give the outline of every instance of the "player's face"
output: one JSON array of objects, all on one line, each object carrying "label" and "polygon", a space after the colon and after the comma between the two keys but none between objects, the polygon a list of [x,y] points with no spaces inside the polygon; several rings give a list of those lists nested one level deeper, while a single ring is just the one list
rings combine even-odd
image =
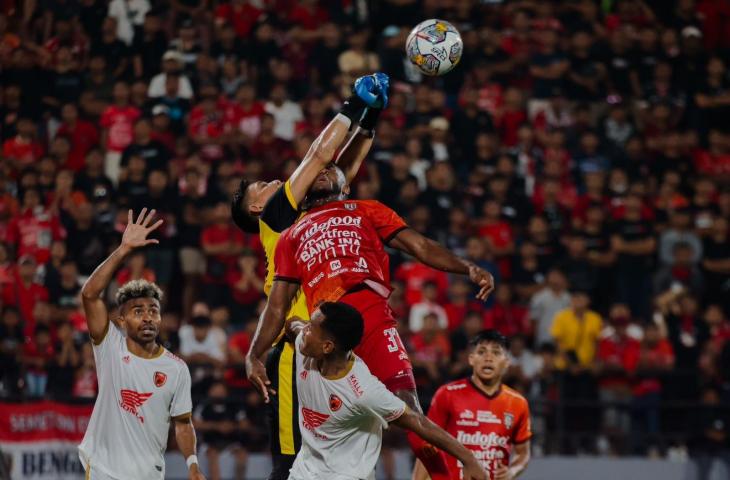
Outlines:
[{"label": "player's face", "polygon": [[302,342],[300,346],[300,353],[305,356],[316,358],[321,358],[330,353],[334,350],[334,344],[324,330],[321,325],[324,319],[324,317],[318,309],[312,316],[310,321],[303,331]]},{"label": "player's face", "polygon": [[326,167],[321,170],[312,185],[309,192],[320,196],[324,195],[337,194],[343,191],[345,180],[343,172],[332,162]]},{"label": "player's face", "polygon": [[506,351],[500,344],[492,342],[486,342],[478,344],[469,355],[469,363],[472,367],[474,373],[479,379],[485,383],[493,383],[502,379],[509,365],[509,362]]},{"label": "player's face", "polygon": [[146,344],[155,341],[158,334],[161,322],[160,305],[156,299],[150,298],[139,298],[130,300],[123,305],[121,311],[121,319],[128,336],[133,340],[140,344]]},{"label": "player's face", "polygon": [[280,180],[274,180],[270,182],[259,181],[252,184],[248,187],[248,193],[247,191],[249,210],[250,214],[257,215],[261,212],[271,196],[275,193],[282,183]]}]

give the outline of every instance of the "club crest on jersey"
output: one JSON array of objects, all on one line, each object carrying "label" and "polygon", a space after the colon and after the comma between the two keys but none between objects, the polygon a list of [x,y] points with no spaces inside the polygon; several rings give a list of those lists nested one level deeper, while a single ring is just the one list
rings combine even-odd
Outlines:
[{"label": "club crest on jersey", "polygon": [[143,393],[127,389],[122,389],[120,392],[121,398],[120,405],[122,409],[132,414],[139,419],[141,423],[144,423],[144,417],[140,415],[138,410],[154,393]]},{"label": "club crest on jersey", "polygon": [[354,211],[357,207],[358,206],[354,203],[345,203],[344,206],[344,208],[350,211]]},{"label": "club crest on jersey", "polygon": [[514,417],[513,414],[509,413],[505,413],[504,416],[504,423],[505,427],[509,429],[513,424]]},{"label": "club crest on jersey", "polygon": [[162,372],[156,371],[154,374],[153,378],[155,386],[159,388],[163,386],[166,382],[167,378],[166,374]]},{"label": "club crest on jersey", "polygon": [[302,370],[299,375],[300,377],[303,381],[307,379],[308,373],[306,370]]},{"label": "club crest on jersey", "polygon": [[333,394],[331,394],[329,398],[329,404],[330,410],[334,412],[339,410],[341,407],[343,402],[342,401],[337,395]]}]

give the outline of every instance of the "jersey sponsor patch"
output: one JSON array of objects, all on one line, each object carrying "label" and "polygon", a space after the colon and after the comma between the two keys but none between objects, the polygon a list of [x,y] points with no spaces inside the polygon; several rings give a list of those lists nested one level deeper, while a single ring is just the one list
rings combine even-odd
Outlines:
[{"label": "jersey sponsor patch", "polygon": [[495,424],[500,424],[503,422],[491,411],[477,410],[477,418],[478,422],[484,423]]},{"label": "jersey sponsor patch", "polygon": [[122,389],[120,392],[121,398],[120,405],[122,409],[132,414],[139,419],[141,423],[144,423],[144,418],[141,414],[140,415],[138,409],[154,394],[150,392],[143,393],[127,389]]},{"label": "jersey sponsor patch", "polygon": [[342,401],[337,395],[333,394],[331,394],[329,398],[329,404],[330,410],[334,412],[338,411],[341,407],[343,402]]},{"label": "jersey sponsor patch", "polygon": [[154,383],[157,388],[161,387],[165,384],[167,379],[167,375],[165,373],[158,371],[156,371],[153,377]]},{"label": "jersey sponsor patch", "polygon": [[466,384],[462,383],[459,384],[449,385],[445,388],[449,391],[453,391],[462,389],[466,387]]},{"label": "jersey sponsor patch", "polygon": [[302,414],[303,424],[305,428],[311,432],[316,437],[325,440],[329,439],[326,436],[321,434],[316,431],[316,429],[325,423],[330,416],[330,415],[321,413],[307,408],[302,406]]},{"label": "jersey sponsor patch", "polygon": [[356,397],[359,398],[363,395],[363,391],[356,376],[353,374],[349,376],[348,377],[348,383]]}]

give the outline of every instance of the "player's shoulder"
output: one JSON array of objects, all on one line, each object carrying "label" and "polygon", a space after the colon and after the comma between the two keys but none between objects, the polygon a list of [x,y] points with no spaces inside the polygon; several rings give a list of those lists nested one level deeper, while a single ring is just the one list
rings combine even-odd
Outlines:
[{"label": "player's shoulder", "polygon": [[269,199],[263,209],[259,217],[259,222],[262,223],[274,232],[279,233],[291,226],[297,220],[299,213],[297,204],[292,196],[288,181],[279,187]]},{"label": "player's shoulder", "polygon": [[187,368],[187,365],[184,360],[176,355],[170,351],[166,349],[165,350],[162,356],[165,359],[176,365],[180,368]]},{"label": "player's shoulder", "polygon": [[443,394],[447,393],[450,394],[453,392],[462,392],[468,389],[470,385],[468,379],[461,379],[459,380],[453,381],[445,384],[441,386],[438,390]]},{"label": "player's shoulder", "polygon": [[502,392],[505,396],[505,398],[518,403],[527,406],[528,403],[526,398],[520,393],[514,389],[506,385],[502,385]]}]

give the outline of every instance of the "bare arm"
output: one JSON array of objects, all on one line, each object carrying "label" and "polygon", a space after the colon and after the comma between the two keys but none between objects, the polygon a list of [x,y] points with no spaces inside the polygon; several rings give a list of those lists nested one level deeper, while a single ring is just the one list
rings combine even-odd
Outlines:
[{"label": "bare arm", "polygon": [[487,474],[474,457],[471,451],[421,413],[406,408],[405,413],[391,423],[414,433],[431,444],[460,460],[464,466],[464,479],[480,479],[487,480]]},{"label": "bare arm", "polygon": [[[503,478],[511,480],[518,477],[526,469],[531,457],[530,446],[529,440],[522,443],[515,444],[510,459],[510,465],[507,469],[507,475]],[[501,480],[500,476],[496,475],[494,480]]]},{"label": "bare arm", "polygon": [[[196,454],[196,436],[190,414],[173,418],[175,429],[175,438],[181,453],[186,460],[190,456]],[[200,471],[197,462],[190,465],[189,474],[189,480],[206,480]]]},{"label": "bare arm", "polygon": [[420,234],[412,229],[408,228],[400,231],[390,242],[389,246],[410,254],[423,263],[433,268],[447,272],[468,275],[473,282],[480,286],[480,290],[476,297],[485,301],[494,288],[494,280],[491,274],[465,259],[459,257],[438,243]]},{"label": "bare arm", "polygon": [[284,326],[286,313],[289,309],[299,287],[299,284],[278,280],[274,280],[267,303],[260,317],[251,347],[246,357],[246,369],[249,380],[259,389],[268,404],[270,394],[277,394],[274,390],[269,387],[270,383],[262,359]]},{"label": "bare arm", "polygon": [[148,235],[162,224],[162,219],[150,225],[155,215],[155,210],[151,210],[147,216],[147,209],[143,208],[135,223],[132,210],[128,210],[128,223],[123,235],[120,246],[100,265],[94,271],[84,285],[81,291],[82,300],[90,336],[95,343],[101,342],[107,330],[109,321],[108,312],[102,296],[112,279],[115,272],[121,265],[127,255],[134,249],[159,242],[153,239],[147,239]]},{"label": "bare arm", "polygon": [[321,170],[333,160],[337,149],[344,140],[350,127],[350,120],[343,115],[338,115],[330,122],[315,140],[310,147],[304,158],[289,178],[289,182],[292,195],[297,204],[301,203],[310,187]]},{"label": "bare arm", "polygon": [[340,153],[334,162],[343,170],[348,184],[350,184],[357,174],[363,162],[373,143],[374,135],[368,131],[358,127],[344,148]]}]

